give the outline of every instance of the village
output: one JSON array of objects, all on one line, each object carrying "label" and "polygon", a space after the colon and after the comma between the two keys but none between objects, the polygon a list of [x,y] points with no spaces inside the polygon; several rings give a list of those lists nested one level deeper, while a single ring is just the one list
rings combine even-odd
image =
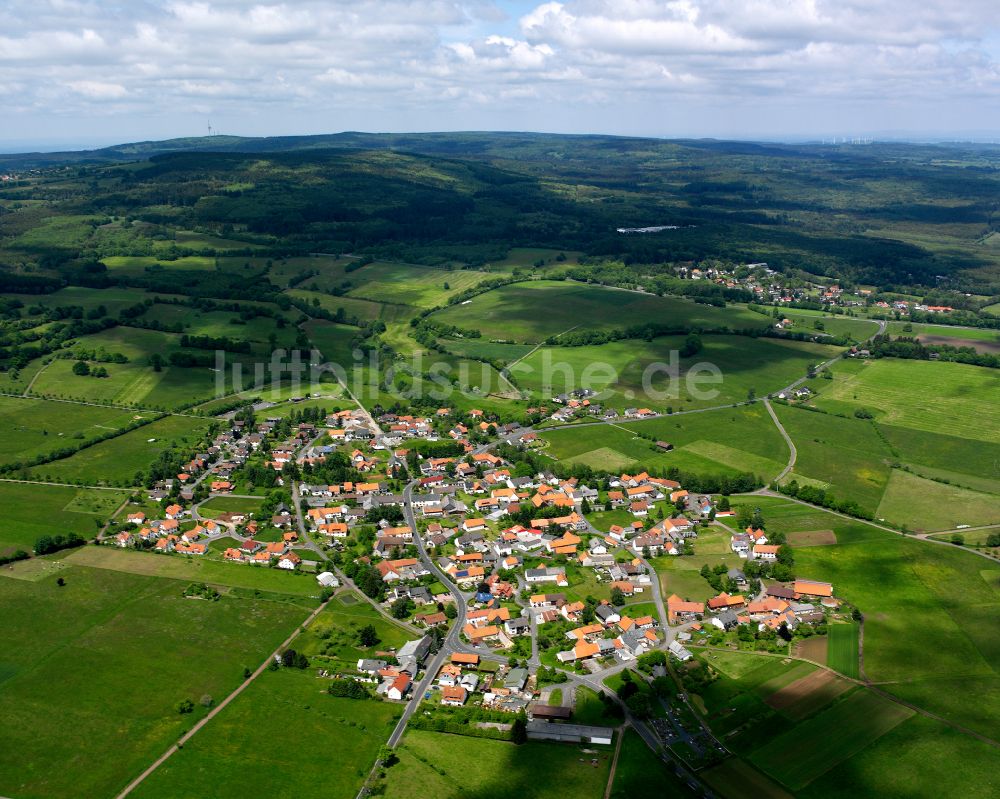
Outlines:
[{"label": "village", "polygon": [[[149,552],[148,556],[218,560],[248,568],[273,568],[313,579],[324,596],[352,588],[383,615],[421,632],[400,648],[359,659],[353,668],[324,669],[328,677],[372,686],[379,698],[407,705],[401,724],[485,717],[503,730],[524,717],[529,738],[599,743],[611,740],[611,729],[576,723],[572,701],[552,703],[551,696],[571,698],[578,689],[602,695],[626,673],[647,681],[665,677],[668,657],[682,677],[696,647],[750,647],[773,652],[787,650],[791,640],[825,632],[828,616],[840,608],[832,585],[790,572],[788,547],[760,527],[737,528],[727,498],[688,492],[679,482],[643,472],[597,479],[593,485],[530,468],[525,455],[536,450],[538,437],[531,428],[499,423],[476,409],[460,414],[441,407],[431,417],[385,413],[375,417],[360,409],[337,410],[307,422],[263,410],[237,414],[171,477],[159,481],[105,533],[104,545]],[[706,601],[662,595],[656,560],[690,556],[705,534],[723,536],[744,567],[701,572],[718,593]],[[666,719],[648,727],[661,743],[685,741],[703,764],[726,751],[687,705],[684,692],[666,691],[656,697]],[[588,391],[552,398],[556,412],[596,413]],[[594,525],[595,510],[615,515],[617,523]],[[651,410],[629,409],[630,418],[648,418]],[[648,698],[636,711],[649,716]]]}]

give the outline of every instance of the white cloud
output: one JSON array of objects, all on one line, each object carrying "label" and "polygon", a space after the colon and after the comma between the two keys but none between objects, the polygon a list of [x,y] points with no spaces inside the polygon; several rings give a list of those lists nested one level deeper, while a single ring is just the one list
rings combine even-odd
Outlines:
[{"label": "white cloud", "polygon": [[775,119],[805,129],[813,121],[839,117],[851,125],[891,122],[889,109],[905,110],[904,117],[981,128],[1000,126],[1000,68],[994,48],[998,31],[992,0],[737,0],[568,0],[538,3],[513,15],[505,0],[150,0],[122,5],[86,0],[6,0],[0,7],[0,82],[7,112],[4,124],[24,135],[58,117],[104,125],[115,115],[135,126],[145,119],[187,119],[206,110],[237,125],[254,119],[252,133],[296,131],[273,126],[307,123],[312,131],[347,127],[340,109],[356,109],[351,125],[371,129],[439,128],[443,118],[456,127],[546,128],[569,119],[573,128],[648,133],[657,115],[648,109],[670,109],[670,120],[708,120],[731,116],[758,127]]}]

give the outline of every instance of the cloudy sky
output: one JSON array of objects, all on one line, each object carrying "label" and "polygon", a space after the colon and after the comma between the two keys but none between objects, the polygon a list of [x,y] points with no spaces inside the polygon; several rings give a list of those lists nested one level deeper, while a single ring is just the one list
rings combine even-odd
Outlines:
[{"label": "cloudy sky", "polygon": [[118,142],[204,134],[209,119],[219,132],[250,135],[313,133],[341,131],[514,130],[783,139],[881,134],[1000,138],[1000,31],[995,0],[570,0],[538,3],[527,0],[285,0],[1,0],[0,15],[0,144],[45,146]]}]

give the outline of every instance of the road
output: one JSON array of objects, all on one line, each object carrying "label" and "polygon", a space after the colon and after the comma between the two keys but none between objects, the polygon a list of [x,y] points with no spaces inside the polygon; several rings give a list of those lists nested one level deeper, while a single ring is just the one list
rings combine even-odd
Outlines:
[{"label": "road", "polygon": [[787,464],[775,479],[776,483],[781,481],[785,477],[793,470],[797,459],[797,450],[793,441],[781,423],[768,398],[764,398],[764,404],[772,420],[785,441],[790,453]]}]

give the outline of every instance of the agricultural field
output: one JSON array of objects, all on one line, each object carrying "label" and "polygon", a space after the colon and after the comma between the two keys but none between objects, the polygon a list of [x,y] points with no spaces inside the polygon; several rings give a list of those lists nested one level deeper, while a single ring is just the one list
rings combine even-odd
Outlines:
[{"label": "agricultural field", "polygon": [[[406,799],[413,796],[424,796],[439,799],[457,799],[471,795],[488,796],[494,799],[560,799],[569,795],[581,799],[601,799],[604,795],[609,773],[611,754],[608,747],[532,741],[520,746],[505,742],[410,729],[398,751],[399,762],[388,770],[384,785],[386,799]],[[476,769],[469,769],[468,763],[476,763]]]},{"label": "agricultural field", "polygon": [[474,297],[466,303],[449,306],[431,317],[432,321],[480,331],[485,339],[537,344],[550,337],[581,327],[582,320],[586,320],[585,328],[601,330],[622,329],[648,322],[707,328],[728,327],[732,329],[765,328],[770,325],[770,319],[744,309],[733,307],[722,309],[674,297],[661,297],[615,289],[563,282],[541,280],[504,286]]},{"label": "agricultural field", "polygon": [[[642,422],[620,422],[549,429],[541,435],[548,446],[542,452],[560,461],[616,470],[627,470],[638,465],[648,468],[675,468],[701,474],[731,474],[745,471],[758,474],[767,481],[779,473],[789,458],[787,447],[762,404],[691,414],[676,414]],[[659,439],[674,444],[673,451],[663,452],[654,446]],[[653,436],[653,442],[644,436]]]},{"label": "agricultural field", "polygon": [[[248,796],[310,796],[322,784],[324,795],[336,799],[354,799],[399,713],[401,706],[376,700],[363,701],[329,696],[324,692],[325,681],[317,679],[313,670],[282,669],[276,672],[265,671],[251,686],[148,778],[134,794],[139,799],[166,799],[179,796],[208,796],[241,799]],[[291,730],[300,745],[289,746],[284,740]]]},{"label": "agricultural field", "polygon": [[324,360],[329,363],[341,365],[346,368],[356,363],[352,341],[358,338],[360,331],[355,327],[319,320],[311,320],[305,324],[303,328],[313,346],[322,353]]},{"label": "agricultural field", "polygon": [[445,304],[449,297],[474,286],[494,275],[476,270],[448,270],[402,263],[376,261],[344,276],[353,285],[347,296],[383,302],[429,308]]},{"label": "agricultural field", "polygon": [[61,450],[82,446],[100,437],[122,429],[132,422],[156,415],[111,408],[90,406],[30,398],[15,398],[0,396],[0,428],[5,432],[0,441],[0,465],[26,461]]},{"label": "agricultural field", "polygon": [[286,292],[288,296],[305,302],[335,314],[342,308],[347,318],[356,318],[363,323],[379,320],[386,322],[399,321],[407,321],[416,314],[416,309],[410,306],[368,300],[355,297],[334,295],[300,289],[294,289]]},{"label": "agricultural field", "polygon": [[859,649],[858,628],[857,623],[847,623],[833,624],[829,626],[828,639],[828,653],[827,666],[851,678],[857,678],[859,670]]},{"label": "agricultural field", "polygon": [[952,529],[963,524],[976,526],[1000,522],[1000,495],[984,493],[942,483],[900,470],[893,470],[884,494],[877,511],[878,518],[907,521],[912,530],[919,532]]},{"label": "agricultural field", "polygon": [[[192,601],[181,595],[186,583],[73,565],[60,571],[62,587],[53,578],[34,581],[0,577],[0,604],[4,609],[4,645],[0,699],[6,709],[0,727],[0,792],[7,796],[113,796],[206,712],[201,698],[222,699],[240,683],[244,666],[255,667],[305,618],[306,610],[288,602],[226,597],[214,602]],[[191,714],[180,714],[176,706],[184,699],[195,703]],[[109,740],[115,740],[114,757],[107,756]]]},{"label": "agricultural field", "polygon": [[69,564],[144,576],[165,577],[183,581],[204,583],[221,588],[244,589],[249,591],[278,593],[311,599],[318,598],[319,590],[313,576],[305,573],[292,573],[277,569],[178,555],[164,555],[105,546],[97,547],[89,546],[75,550],[64,559]]},{"label": "agricultural field", "polygon": [[927,345],[944,344],[957,347],[966,346],[974,347],[981,352],[1000,352],[1000,332],[995,329],[963,327],[952,325],[940,325],[894,321],[887,324],[887,332],[894,336],[915,337]]},{"label": "agricultural field", "polygon": [[10,482],[0,482],[0,546],[0,553],[20,549],[30,553],[37,539],[44,535],[52,535],[54,531],[64,534],[73,532],[87,538],[93,537],[104,523],[129,496],[126,491],[76,488],[72,486],[52,486]]},{"label": "agricultural field", "polygon": [[[801,577],[832,582],[835,594],[860,609],[864,616],[864,676],[876,682],[892,682],[881,687],[889,693],[904,696],[919,690],[921,698],[920,706],[990,736],[995,730],[995,719],[1000,712],[1000,675],[995,668],[999,651],[992,632],[1000,621],[1000,592],[996,587],[997,563],[960,548],[915,540],[783,500],[755,496],[751,502],[762,511],[769,530],[832,529],[837,535],[838,545],[805,547],[795,549],[796,572]],[[831,664],[848,675],[853,653],[835,631],[830,647]],[[983,686],[976,704],[965,701],[945,687],[961,680]]]},{"label": "agricultural field", "polygon": [[145,471],[161,453],[175,447],[192,447],[203,438],[212,424],[211,420],[191,417],[167,416],[149,424],[81,450],[67,458],[44,464],[31,470],[35,478],[58,482],[76,481],[91,485],[117,484],[134,485],[137,474]]},{"label": "agricultural field", "polygon": [[[887,359],[849,364],[838,364],[833,367],[834,380],[817,386],[819,393],[814,402],[817,407],[837,412],[853,413],[856,408],[868,409],[882,423],[1000,444],[1000,403],[993,401],[1000,389],[1000,376],[996,370],[956,363]],[[934,386],[933,393],[926,390],[928,386]]]},{"label": "agricultural field", "polygon": [[704,335],[702,350],[691,357],[679,357],[686,340],[684,336],[664,336],[649,342],[642,340],[623,340],[601,345],[574,347],[542,347],[510,368],[512,379],[521,388],[542,399],[577,388],[589,388],[598,392],[598,401],[613,408],[648,407],[658,410],[686,410],[724,405],[745,401],[752,394],[759,396],[778,391],[806,374],[808,368],[835,356],[839,351],[826,345],[774,339],[721,335]]}]

